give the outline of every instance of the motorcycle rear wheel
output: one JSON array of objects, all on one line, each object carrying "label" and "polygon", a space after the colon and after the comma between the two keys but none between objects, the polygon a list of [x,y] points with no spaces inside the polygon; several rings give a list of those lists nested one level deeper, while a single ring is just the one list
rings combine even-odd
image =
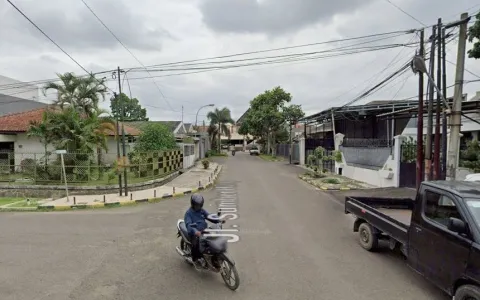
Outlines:
[{"label": "motorcycle rear wheel", "polygon": [[[234,291],[239,288],[240,281],[236,266],[225,260],[224,260],[221,265],[221,270],[220,272],[223,280],[227,286],[230,290]],[[233,278],[233,282],[232,284],[232,280]]]}]

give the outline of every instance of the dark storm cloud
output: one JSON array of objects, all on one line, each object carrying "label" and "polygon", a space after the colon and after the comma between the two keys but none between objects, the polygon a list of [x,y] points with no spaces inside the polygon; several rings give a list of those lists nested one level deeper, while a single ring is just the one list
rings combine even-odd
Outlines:
[{"label": "dark storm cloud", "polygon": [[[79,1],[75,1],[72,6],[71,1],[49,0],[41,3],[30,1],[17,3],[17,5],[27,16],[60,45],[70,50],[112,49],[122,47],[101,24],[87,8]],[[134,14],[122,1],[104,0],[100,1],[86,1],[89,5],[103,21],[118,37],[126,46],[132,49],[147,50],[160,50],[164,38],[171,38],[170,34],[162,28],[148,28],[144,23],[142,16]],[[19,43],[32,46],[32,41],[36,47],[50,43],[41,33],[9,5],[5,2],[1,5],[0,17],[3,21],[0,30],[0,38],[4,41],[11,41],[15,45],[20,47]]]},{"label": "dark storm cloud", "polygon": [[342,13],[352,13],[358,8],[370,2],[370,0],[269,0],[262,1],[254,0],[204,0],[200,6],[204,21],[206,25],[215,31],[222,32],[255,33],[266,33],[272,35],[280,35],[288,32],[292,32],[318,22],[326,23],[330,23],[335,15]]}]

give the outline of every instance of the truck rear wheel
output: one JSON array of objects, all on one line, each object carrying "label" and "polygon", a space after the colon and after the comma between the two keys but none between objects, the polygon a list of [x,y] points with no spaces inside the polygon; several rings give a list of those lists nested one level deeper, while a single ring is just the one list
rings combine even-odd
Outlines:
[{"label": "truck rear wheel", "polygon": [[368,251],[375,251],[378,247],[378,236],[374,233],[374,229],[373,228],[370,224],[366,223],[362,223],[359,227],[358,231],[359,233],[359,240],[362,247]]},{"label": "truck rear wheel", "polygon": [[476,286],[472,285],[464,285],[460,287],[456,290],[455,296],[455,300],[480,300],[480,288]]}]

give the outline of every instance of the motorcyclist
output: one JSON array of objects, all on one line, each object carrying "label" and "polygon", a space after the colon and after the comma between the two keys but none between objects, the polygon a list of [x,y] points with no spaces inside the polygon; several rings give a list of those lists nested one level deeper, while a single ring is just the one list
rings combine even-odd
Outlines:
[{"label": "motorcyclist", "polygon": [[206,219],[209,214],[203,207],[204,203],[204,199],[202,195],[197,193],[192,195],[190,200],[191,206],[186,212],[184,219],[192,244],[192,260],[194,264],[197,268],[203,266],[204,261],[200,252],[200,238],[204,230],[207,229],[208,225],[205,219]]}]

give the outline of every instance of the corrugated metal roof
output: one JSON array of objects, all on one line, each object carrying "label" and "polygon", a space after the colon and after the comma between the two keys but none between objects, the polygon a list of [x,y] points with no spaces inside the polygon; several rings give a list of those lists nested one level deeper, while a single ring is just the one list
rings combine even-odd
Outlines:
[{"label": "corrugated metal roof", "polygon": [[2,116],[19,113],[33,110],[41,108],[47,108],[48,104],[36,101],[24,99],[7,95],[0,94],[0,116]]}]

